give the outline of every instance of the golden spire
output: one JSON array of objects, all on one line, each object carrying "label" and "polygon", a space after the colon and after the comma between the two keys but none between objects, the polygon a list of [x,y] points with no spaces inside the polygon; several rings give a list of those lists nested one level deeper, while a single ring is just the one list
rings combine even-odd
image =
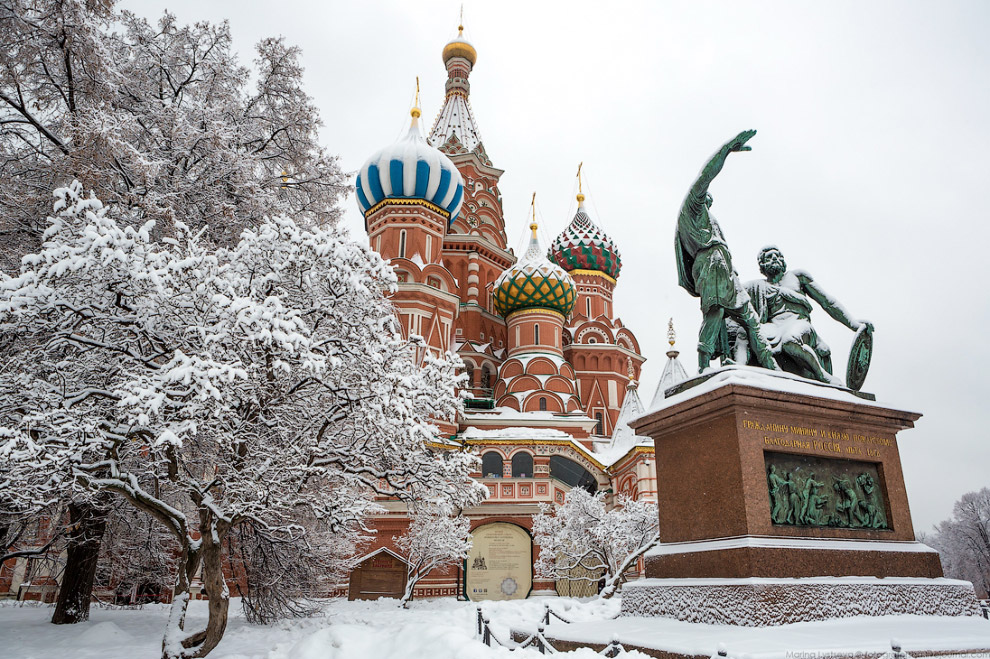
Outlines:
[{"label": "golden spire", "polygon": [[537,241],[537,231],[538,225],[536,221],[535,208],[535,200],[536,192],[534,192],[532,196],[531,207],[532,205],[532,221],[530,227],[532,234],[532,239]]},{"label": "golden spire", "polygon": [[415,104],[411,111],[411,115],[413,119],[417,119],[421,116],[420,103],[420,88],[419,79],[416,75],[416,87]]},{"label": "golden spire", "polygon": [[670,317],[668,324],[667,337],[670,348],[666,354],[670,359],[674,359],[678,357],[679,351],[675,350],[674,346],[676,339],[676,334],[673,325],[673,319]]},{"label": "golden spire", "polygon": [[577,176],[579,185],[579,192],[577,196],[577,200],[580,206],[586,198],[583,194],[581,172],[583,165],[583,160],[579,165],[577,172]]},{"label": "golden spire", "polygon": [[477,59],[477,53],[474,47],[465,40],[463,33],[464,29],[463,18],[463,5],[461,6],[460,21],[458,27],[458,36],[447,44],[443,50],[443,60],[445,63],[453,57],[461,57],[468,60],[472,67],[473,67]]}]

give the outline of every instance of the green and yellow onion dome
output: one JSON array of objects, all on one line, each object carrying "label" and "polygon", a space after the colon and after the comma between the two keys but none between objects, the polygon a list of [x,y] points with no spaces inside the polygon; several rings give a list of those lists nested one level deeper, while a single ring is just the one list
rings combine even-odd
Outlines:
[{"label": "green and yellow onion dome", "polygon": [[576,270],[589,270],[604,273],[613,279],[617,278],[621,269],[621,256],[616,245],[591,219],[584,208],[584,195],[578,194],[579,207],[573,220],[556,238],[552,243],[549,252],[550,258],[568,272]]},{"label": "green and yellow onion dome", "polygon": [[523,309],[545,309],[557,312],[566,318],[572,312],[576,299],[576,287],[570,275],[562,268],[547,260],[540,247],[536,234],[536,224],[532,224],[533,235],[529,248],[521,260],[502,273],[494,283],[493,292],[493,301],[496,311],[504,317]]},{"label": "green and yellow onion dome", "polygon": [[458,26],[459,32],[457,37],[446,44],[442,52],[442,57],[445,64],[446,62],[454,57],[461,57],[467,59],[473,67],[477,59],[477,52],[473,45],[463,37],[463,25]]}]

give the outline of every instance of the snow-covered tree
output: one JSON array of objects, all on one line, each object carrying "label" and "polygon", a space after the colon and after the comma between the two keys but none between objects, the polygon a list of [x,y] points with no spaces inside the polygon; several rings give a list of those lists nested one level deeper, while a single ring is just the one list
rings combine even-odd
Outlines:
[{"label": "snow-covered tree", "polygon": [[[303,90],[299,51],[274,38],[259,42],[253,67],[246,67],[233,55],[228,24],[182,26],[167,12],[154,26],[130,13],[115,11],[115,0],[0,0],[0,141],[0,270],[17,273],[21,255],[38,250],[51,202],[50,191],[77,179],[116,209],[118,224],[136,227],[155,219],[154,237],[175,235],[178,221],[195,230],[204,229],[203,241],[232,245],[244,227],[257,227],[264,217],[287,213],[298,222],[328,225],[335,220],[345,181],[335,160],[318,143],[319,114]],[[72,590],[91,581],[104,521],[101,511],[76,493],[67,505],[88,534],[69,534],[69,558],[53,622],[72,622],[86,617],[90,592]]]},{"label": "snow-covered tree", "polygon": [[[393,270],[371,250],[324,228],[304,229],[285,216],[265,221],[255,230],[245,230],[235,247],[215,249],[180,224],[175,237],[154,243],[151,222],[137,228],[119,225],[96,197],[84,198],[78,182],[56,193],[58,201],[41,252],[25,257],[19,277],[0,280],[0,330],[6,338],[7,376],[14,380],[0,398],[0,434],[6,446],[32,442],[39,449],[25,472],[70,474],[72,486],[85,492],[112,493],[153,516],[174,537],[179,549],[175,595],[163,645],[165,657],[204,657],[218,643],[226,626],[229,595],[221,567],[227,538],[242,523],[282,537],[309,532],[330,534],[347,544],[360,534],[365,516],[378,509],[373,495],[416,497],[454,508],[478,503],[485,489],[468,477],[478,459],[468,453],[432,450],[437,430],[429,418],[450,418],[458,411],[456,357],[430,358],[418,366],[385,295],[397,285]],[[191,583],[200,567],[210,610],[206,628],[193,633],[184,628]]]},{"label": "snow-covered tree", "polygon": [[925,537],[924,541],[930,544],[939,551],[945,575],[949,577],[971,581],[979,593],[986,597],[990,590],[990,488],[984,488],[978,491],[966,493],[954,505],[952,517],[943,521],[936,526],[934,535]]},{"label": "snow-covered tree", "polygon": [[[613,508],[608,509],[604,493],[591,494],[579,487],[569,491],[565,504],[555,507],[541,504],[541,512],[533,518],[534,542],[542,548],[535,569],[540,578],[558,580],[597,580],[604,577],[605,584],[600,597],[610,598],[624,582],[626,573],[640,557],[659,542],[657,505],[653,502],[631,499],[619,494]],[[603,575],[593,577],[587,574]]]},{"label": "snow-covered tree", "polygon": [[412,514],[410,525],[404,535],[393,538],[398,549],[404,556],[407,564],[407,573],[405,590],[401,600],[404,608],[412,598],[416,584],[434,570],[449,567],[466,558],[472,544],[470,533],[470,521],[461,514],[452,515],[445,510],[438,510],[429,506]]},{"label": "snow-covered tree", "polygon": [[50,191],[76,179],[118,210],[118,222],[136,227],[153,218],[159,235],[170,235],[177,219],[196,230],[205,227],[211,241],[232,245],[243,227],[258,226],[265,217],[284,212],[297,220],[323,224],[337,217],[337,200],[345,191],[345,180],[334,158],[327,155],[316,138],[321,119],[311,99],[303,92],[299,51],[274,38],[258,43],[254,64],[249,70],[234,56],[228,24],[182,26],[168,12],[154,25],[128,12],[116,12],[114,0],[0,0],[0,41],[5,47],[0,63],[0,239],[5,247],[0,254],[0,271],[17,272],[20,255],[37,250],[50,206]]}]

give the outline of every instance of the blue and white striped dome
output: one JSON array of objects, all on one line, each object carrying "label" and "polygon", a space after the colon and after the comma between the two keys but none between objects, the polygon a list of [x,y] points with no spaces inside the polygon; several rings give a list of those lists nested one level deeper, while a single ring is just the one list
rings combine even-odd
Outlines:
[{"label": "blue and white striped dome", "polygon": [[414,117],[407,135],[396,143],[377,152],[363,165],[356,179],[356,197],[363,215],[384,199],[421,199],[433,204],[450,213],[448,226],[455,221],[463,201],[463,180],[455,165],[447,156],[428,144],[420,132],[417,115]]}]

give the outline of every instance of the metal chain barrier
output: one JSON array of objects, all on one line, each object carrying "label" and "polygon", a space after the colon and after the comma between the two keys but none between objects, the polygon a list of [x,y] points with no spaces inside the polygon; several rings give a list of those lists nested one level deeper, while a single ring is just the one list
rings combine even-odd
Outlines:
[{"label": "metal chain barrier", "polygon": [[[571,624],[571,622],[561,617],[545,604],[545,611],[536,631],[523,641],[512,645],[499,639],[490,628],[490,618],[485,617],[481,606],[477,606],[477,634],[486,646],[492,647],[493,642],[512,651],[526,648],[532,646],[542,654],[557,654],[559,651],[553,647],[545,635],[545,625],[549,624],[551,614],[566,624]],[[612,659],[627,651],[614,635],[609,644],[597,654]]]}]

